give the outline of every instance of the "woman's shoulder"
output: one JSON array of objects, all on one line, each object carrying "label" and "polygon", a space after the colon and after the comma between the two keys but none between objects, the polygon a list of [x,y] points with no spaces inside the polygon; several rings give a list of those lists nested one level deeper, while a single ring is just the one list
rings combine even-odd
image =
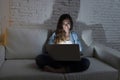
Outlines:
[{"label": "woman's shoulder", "polygon": [[51,32],[51,36],[50,34],[49,39],[54,39],[55,35],[56,35],[54,31],[52,34]]},{"label": "woman's shoulder", "polygon": [[76,39],[78,38],[78,36],[77,32],[73,31],[71,31],[71,36]]},{"label": "woman's shoulder", "polygon": [[73,35],[77,35],[77,32],[73,31],[71,31],[72,36]]},{"label": "woman's shoulder", "polygon": [[54,31],[52,34],[52,36],[55,36],[56,35]]}]

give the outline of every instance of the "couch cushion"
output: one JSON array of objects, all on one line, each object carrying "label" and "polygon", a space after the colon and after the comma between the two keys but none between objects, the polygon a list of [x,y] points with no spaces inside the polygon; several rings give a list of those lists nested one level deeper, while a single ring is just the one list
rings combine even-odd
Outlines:
[{"label": "couch cushion", "polygon": [[66,79],[69,80],[118,80],[118,70],[117,70],[106,64],[94,58],[89,58],[90,62],[91,63],[89,68],[87,70],[83,72],[73,73],[65,74]]},{"label": "couch cushion", "polygon": [[0,45],[0,67],[1,67],[5,60],[5,50],[4,46]]},{"label": "couch cushion", "polygon": [[81,36],[82,40],[81,40],[83,48],[83,51],[82,51],[85,57],[86,56],[93,56],[93,50],[94,46],[93,43],[92,30],[83,30]]},{"label": "couch cushion", "polygon": [[39,69],[36,67],[35,62],[35,61],[31,59],[32,60],[6,60],[4,64],[0,70],[0,80],[64,80],[64,75],[62,74],[53,73],[47,72],[43,72]]},{"label": "couch cushion", "polygon": [[48,35],[48,30],[46,29],[30,29],[18,28],[20,29],[16,28],[8,28],[7,31],[7,37],[6,52],[6,57],[7,59],[11,59],[26,58],[35,58],[37,55],[42,53],[42,50],[45,43],[47,39]]},{"label": "couch cushion", "polygon": [[83,30],[82,33],[82,38],[87,46],[89,46],[93,43],[92,30]]},{"label": "couch cushion", "polygon": [[101,60],[102,61],[103,61],[112,66],[119,70],[120,70],[120,51],[116,50],[117,49],[112,49],[112,48],[96,42],[94,44],[95,48],[95,50],[94,57],[95,57]]}]

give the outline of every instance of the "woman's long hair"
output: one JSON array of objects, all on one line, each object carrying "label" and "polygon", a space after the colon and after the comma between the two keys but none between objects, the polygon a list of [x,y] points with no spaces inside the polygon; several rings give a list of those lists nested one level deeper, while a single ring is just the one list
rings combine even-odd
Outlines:
[{"label": "woman's long hair", "polygon": [[58,29],[60,30],[56,31],[56,35],[54,41],[55,44],[60,44],[60,43],[65,41],[66,39],[65,34],[66,34],[64,30],[62,29]]}]

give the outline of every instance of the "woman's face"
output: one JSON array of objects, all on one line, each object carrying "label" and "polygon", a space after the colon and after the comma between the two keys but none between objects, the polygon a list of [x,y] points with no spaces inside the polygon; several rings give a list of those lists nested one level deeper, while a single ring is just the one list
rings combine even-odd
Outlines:
[{"label": "woman's face", "polygon": [[63,30],[67,33],[69,33],[71,25],[70,27],[70,20],[69,19],[65,19],[64,21],[63,19]]}]

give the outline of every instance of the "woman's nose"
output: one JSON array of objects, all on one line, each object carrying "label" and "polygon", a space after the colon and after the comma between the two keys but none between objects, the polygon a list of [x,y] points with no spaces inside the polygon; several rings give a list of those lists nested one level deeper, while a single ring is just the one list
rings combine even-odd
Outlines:
[{"label": "woman's nose", "polygon": [[68,29],[68,26],[65,27]]}]

